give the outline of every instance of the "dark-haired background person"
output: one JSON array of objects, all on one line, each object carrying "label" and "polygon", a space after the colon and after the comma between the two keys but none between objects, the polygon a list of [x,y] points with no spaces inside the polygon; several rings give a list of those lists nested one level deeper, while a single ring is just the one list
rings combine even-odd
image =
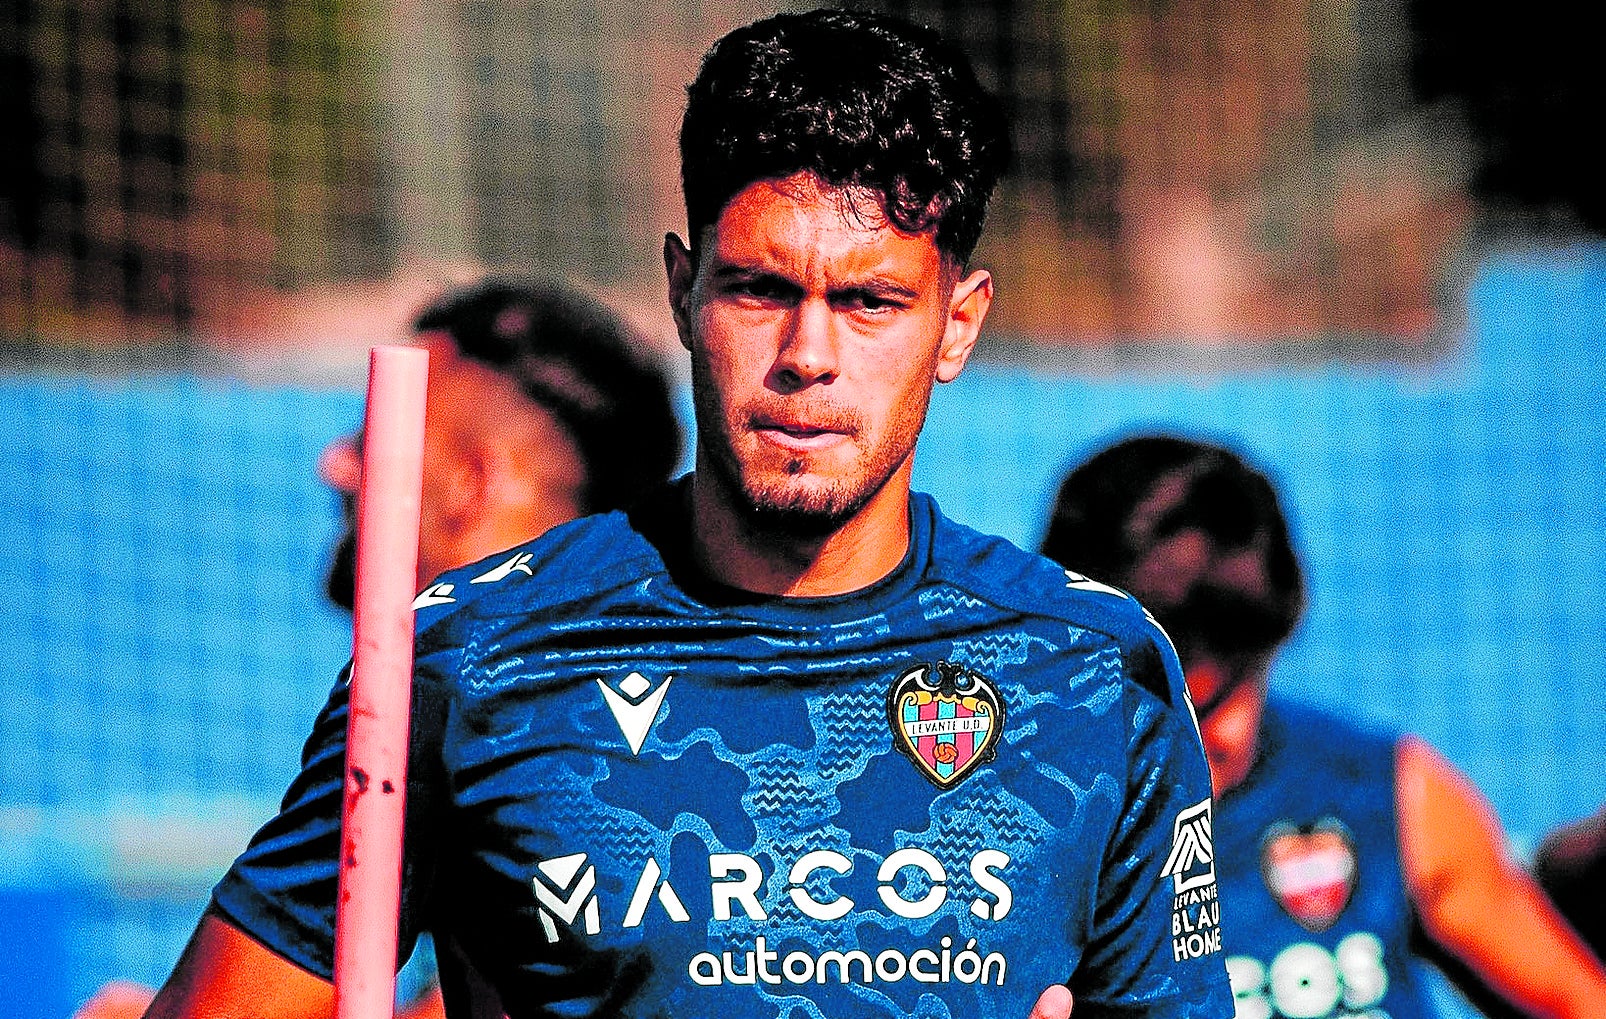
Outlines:
[{"label": "dark-haired background person", "polygon": [[[442,296],[418,315],[413,324],[416,341],[430,349],[418,571],[421,592],[429,579],[511,547],[582,515],[620,509],[668,481],[681,456],[681,431],[672,406],[671,382],[640,337],[632,335],[619,317],[595,300],[561,283],[493,275]],[[356,496],[361,467],[361,435],[332,443],[320,459],[320,474],[342,497],[346,527],[335,548],[325,587],[332,602],[350,611],[355,602]],[[403,1012],[403,1019],[431,1019],[444,1011],[437,983]],[[524,572],[530,568],[512,555],[492,571]]]},{"label": "dark-haired background person", "polygon": [[[632,334],[617,315],[595,300],[564,284],[512,276],[492,276],[446,293],[423,310],[412,323],[416,342],[430,349],[418,572],[420,590],[433,577],[517,544],[581,515],[623,508],[669,478],[682,456],[681,431],[673,410],[670,381],[642,339]],[[333,443],[321,457],[320,474],[343,498],[346,528],[336,546],[326,585],[330,599],[348,611],[354,603],[355,499],[360,473],[360,434]]]},{"label": "dark-haired background person", "polygon": [[[990,274],[967,265],[1008,148],[1002,113],[956,50],[929,32],[890,18],[822,10],[758,21],[716,42],[690,89],[680,137],[689,232],[664,241],[670,308],[691,364],[698,437],[695,472],[620,512],[588,516],[432,582],[419,601],[402,932],[433,932],[448,1012],[522,1017],[1026,1015],[1048,985],[1068,985],[1082,1014],[1227,1018],[1232,1006],[1218,945],[1208,774],[1174,654],[1138,604],[1118,593],[1075,587],[1051,562],[950,522],[908,484],[931,389],[960,375],[992,301]],[[267,825],[215,890],[212,907],[151,1014],[309,1015],[328,1005],[345,704],[337,688],[278,818]],[[464,993],[455,975],[467,966],[484,978],[496,1000]]]},{"label": "dark-haired background person", "polygon": [[[419,590],[435,575],[482,559],[586,513],[618,509],[668,481],[681,456],[681,431],[673,408],[672,383],[645,343],[600,303],[562,284],[516,277],[493,276],[445,293],[413,320],[414,341],[430,348],[419,550]],[[335,547],[325,588],[332,602],[350,611],[354,603],[355,499],[360,474],[361,436],[332,442],[321,458],[320,475],[341,496],[346,526]],[[141,1014],[155,992],[120,981],[105,987],[76,1013],[76,1019],[115,1019]],[[439,992],[433,989],[403,1013],[411,1019],[440,1015]],[[527,570],[514,556],[496,569]]]},{"label": "dark-haired background person", "polygon": [[1402,1019],[1432,1015],[1409,962],[1414,924],[1533,1016],[1599,1017],[1606,1002],[1606,975],[1505,848],[1505,837],[1488,805],[1466,777],[1421,739],[1374,734],[1341,717],[1301,706],[1267,692],[1268,668],[1305,608],[1305,584],[1283,511],[1269,479],[1226,448],[1181,438],[1147,435],[1120,441],[1070,471],[1059,491],[1042,550],[1074,573],[1130,591],[1151,610],[1175,643],[1196,709],[1216,795],[1215,844],[1224,918],[1223,941],[1240,1019],[1379,1015]]}]

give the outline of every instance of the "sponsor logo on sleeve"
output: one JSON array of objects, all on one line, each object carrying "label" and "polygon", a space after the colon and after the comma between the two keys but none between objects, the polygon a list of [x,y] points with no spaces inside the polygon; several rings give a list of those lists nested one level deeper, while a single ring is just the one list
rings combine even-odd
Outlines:
[{"label": "sponsor logo on sleeve", "polygon": [[1221,948],[1219,924],[1220,918],[1214,864],[1211,801],[1207,799],[1180,811],[1174,820],[1172,846],[1161,875],[1172,879],[1172,946],[1174,960],[1179,962],[1219,952]]},{"label": "sponsor logo on sleeve", "polygon": [[939,788],[948,789],[995,756],[1004,721],[1004,704],[993,682],[975,671],[944,661],[905,670],[891,683],[886,708],[895,746],[913,762],[919,772]]},{"label": "sponsor logo on sleeve", "polygon": [[1213,884],[1215,880],[1211,808],[1211,801],[1207,799],[1178,813],[1174,822],[1172,847],[1162,873],[1172,878],[1176,894]]}]

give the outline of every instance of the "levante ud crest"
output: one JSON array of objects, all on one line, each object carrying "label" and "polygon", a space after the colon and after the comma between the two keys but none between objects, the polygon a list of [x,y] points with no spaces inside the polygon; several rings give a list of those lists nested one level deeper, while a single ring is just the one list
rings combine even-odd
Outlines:
[{"label": "levante ud crest", "polygon": [[979,673],[944,660],[907,669],[894,680],[888,694],[888,717],[894,743],[924,776],[940,788],[951,788],[994,755],[1004,724],[1004,706],[995,686]]},{"label": "levante ud crest", "polygon": [[1347,828],[1337,819],[1328,817],[1311,824],[1299,825],[1281,821],[1269,828],[1262,838],[1261,859],[1262,877],[1274,899],[1300,925],[1313,932],[1324,931],[1335,923],[1349,903],[1355,889],[1358,871],[1355,843]]}]

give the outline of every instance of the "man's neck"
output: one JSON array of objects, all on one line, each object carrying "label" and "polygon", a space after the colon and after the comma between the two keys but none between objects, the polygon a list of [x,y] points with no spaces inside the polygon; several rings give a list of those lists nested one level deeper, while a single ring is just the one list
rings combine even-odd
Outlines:
[{"label": "man's neck", "polygon": [[1252,769],[1259,751],[1259,742],[1266,696],[1265,681],[1263,677],[1242,683],[1200,720],[1201,734],[1211,773],[1213,792],[1218,798],[1243,783]]},{"label": "man's neck", "polygon": [[825,535],[802,534],[764,525],[736,501],[737,497],[707,469],[693,475],[691,525],[694,554],[701,569],[718,582],[752,593],[800,597],[817,597],[845,594],[871,586],[895,570],[907,553],[910,540],[909,495],[910,463],[905,463],[856,515]]}]

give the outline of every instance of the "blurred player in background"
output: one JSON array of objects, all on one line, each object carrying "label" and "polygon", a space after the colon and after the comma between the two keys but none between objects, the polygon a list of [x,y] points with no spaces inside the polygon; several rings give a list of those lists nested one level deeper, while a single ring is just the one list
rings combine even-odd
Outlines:
[{"label": "blurred player in background", "polygon": [[[508,548],[586,513],[620,508],[669,479],[681,453],[681,432],[672,407],[671,383],[643,345],[609,310],[577,292],[555,284],[493,276],[443,295],[413,321],[416,342],[430,348],[418,574],[420,589],[432,577]],[[361,435],[332,442],[319,463],[320,476],[341,495],[346,527],[336,546],[326,584],[330,600],[349,611],[355,599],[356,495],[361,467]],[[154,991],[120,981],[105,988],[77,1013],[77,1019],[118,1019],[142,1014]],[[441,1014],[439,991],[433,989],[404,1013],[412,1019]],[[529,570],[514,557],[501,567],[512,572]]]},{"label": "blurred player in background", "polygon": [[1132,592],[1153,612],[1176,645],[1197,712],[1216,795],[1215,850],[1225,915],[1223,936],[1239,1019],[1373,1015],[1409,1019],[1432,1014],[1407,962],[1413,922],[1529,1015],[1578,1019],[1606,1014],[1606,975],[1529,877],[1507,854],[1499,823],[1472,783],[1426,743],[1414,737],[1391,738],[1266,693],[1268,668],[1305,608],[1305,582],[1276,493],[1267,478],[1225,448],[1168,436],[1122,440],[1074,469],[1062,483],[1042,550],[1073,572]]},{"label": "blurred player in background", "polygon": [[[1174,653],[1138,605],[1120,593],[1071,585],[1053,563],[952,523],[908,484],[932,388],[961,374],[992,302],[991,275],[967,265],[1008,150],[1003,113],[954,46],[904,21],[832,10],[768,18],[728,34],[708,53],[690,90],[680,140],[689,232],[664,239],[671,312],[690,356],[697,421],[697,470],[624,512],[589,516],[439,579],[419,597],[401,923],[403,945],[422,929],[435,934],[447,1007],[464,1016],[498,1008],[522,1016],[1026,1015],[1045,986],[1068,983],[1085,1013],[1226,1019],[1232,1009],[1219,949],[1207,771]],[[337,685],[283,806],[228,873],[152,1014],[310,1016],[329,1004],[347,702]],[[462,993],[455,972],[480,974],[497,1000]]]},{"label": "blurred player in background", "polygon": [[[517,544],[580,515],[625,507],[642,493],[666,481],[681,456],[681,433],[673,412],[668,378],[616,316],[588,297],[556,284],[492,277],[447,294],[422,312],[413,323],[418,342],[431,349],[418,570],[420,589],[431,577]],[[349,611],[355,598],[355,498],[360,471],[360,435],[331,445],[320,462],[320,475],[343,496],[347,528],[337,545],[327,583],[329,598]]]}]

